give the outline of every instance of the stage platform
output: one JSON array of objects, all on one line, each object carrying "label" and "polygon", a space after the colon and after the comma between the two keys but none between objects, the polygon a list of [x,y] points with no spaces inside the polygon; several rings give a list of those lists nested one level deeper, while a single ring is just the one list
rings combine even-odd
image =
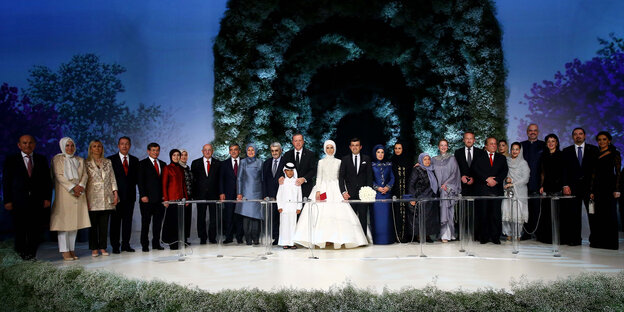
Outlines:
[{"label": "stage platform", "polygon": [[76,249],[80,260],[67,262],[62,260],[55,243],[49,242],[41,246],[38,257],[61,267],[79,265],[89,270],[99,270],[113,272],[132,279],[159,280],[202,289],[213,292],[228,289],[256,288],[269,291],[283,288],[314,289],[326,290],[334,286],[339,287],[349,282],[356,287],[380,292],[385,289],[398,290],[407,287],[422,288],[430,285],[445,290],[475,290],[488,288],[509,290],[514,281],[554,280],[586,272],[614,273],[624,270],[624,239],[620,233],[620,249],[616,251],[590,248],[585,240],[582,246],[560,246],[561,257],[553,257],[551,246],[533,241],[521,241],[518,255],[514,253],[511,243],[481,245],[477,243],[472,245],[473,257],[459,251],[459,242],[442,243],[438,242],[425,244],[423,251],[426,257],[420,257],[420,248],[418,244],[373,245],[354,249],[314,249],[314,255],[319,259],[310,259],[309,249],[286,250],[274,245],[270,250],[271,254],[266,255],[267,248],[242,245],[227,245],[220,248],[216,245],[200,245],[194,240],[182,262],[178,260],[178,252],[169,250],[142,252],[138,243],[133,246],[138,251],[133,253],[125,252],[92,258],[87,243],[78,243]]}]

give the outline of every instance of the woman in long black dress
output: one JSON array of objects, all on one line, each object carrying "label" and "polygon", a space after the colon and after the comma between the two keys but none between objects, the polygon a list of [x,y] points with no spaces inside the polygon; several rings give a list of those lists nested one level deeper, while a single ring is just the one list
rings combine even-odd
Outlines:
[{"label": "woman in long black dress", "polygon": [[618,227],[616,205],[617,198],[620,198],[619,185],[620,177],[621,155],[611,143],[612,137],[607,131],[600,131],[596,137],[599,149],[599,154],[592,178],[590,197],[595,203],[594,214],[589,214],[590,232],[590,247],[599,248],[612,249],[617,250],[619,246],[618,237]]},{"label": "woman in long black dress", "polygon": [[[409,194],[415,199],[439,197],[439,182],[435,175],[433,162],[429,154],[425,153],[420,153],[418,165],[412,170],[408,186]],[[432,236],[440,234],[440,207],[439,202],[435,201],[424,202],[425,228],[426,228],[427,242],[433,242]],[[406,228],[409,241],[413,241],[418,233],[418,213],[415,208],[416,202],[411,202],[409,206],[407,217],[407,224]]]},{"label": "woman in long black dress", "polygon": [[[394,154],[391,159],[393,174],[395,178],[395,182],[392,189],[392,194],[398,198],[403,198],[404,195],[409,194],[408,185],[414,163],[412,157],[407,152],[404,144],[397,142],[394,146]],[[395,227],[395,233],[399,242],[403,243],[409,241],[411,233],[406,227],[409,202],[393,203],[393,220]]]},{"label": "woman in long black dress", "polygon": [[[555,196],[562,194],[563,182],[563,170],[562,153],[559,148],[559,140],[556,134],[550,134],[545,137],[546,146],[546,150],[542,153],[540,167],[541,165],[541,182],[540,193],[544,195]],[[536,236],[537,240],[544,243],[552,244],[551,211],[551,203],[550,199],[544,199],[541,204],[541,208]]]}]

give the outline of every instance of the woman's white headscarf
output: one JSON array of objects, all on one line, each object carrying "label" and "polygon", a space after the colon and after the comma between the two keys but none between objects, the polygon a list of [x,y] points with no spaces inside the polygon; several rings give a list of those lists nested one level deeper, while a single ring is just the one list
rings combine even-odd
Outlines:
[{"label": "woman's white headscarf", "polygon": [[[326,157],[334,157],[334,156],[336,152],[336,145],[334,141],[332,140],[326,140],[324,143],[323,147],[323,151],[326,155]],[[331,155],[327,154],[326,149],[326,148],[328,145],[332,145],[334,148],[334,154]]]},{"label": "woman's white headscarf", "polygon": [[65,137],[60,140],[59,145],[60,145],[61,153],[65,156],[64,167],[64,175],[68,180],[79,179],[78,173],[79,161],[74,157],[75,151],[71,154],[66,153],[65,148],[66,144],[71,141],[75,146],[75,142],[70,137]]},{"label": "woman's white headscarf", "polygon": [[[187,168],[187,162],[182,162],[180,157],[179,165],[183,167],[183,168]],[[181,157],[183,153],[186,152],[188,156],[188,151],[187,151],[184,149],[177,149],[180,151],[180,155]]]}]

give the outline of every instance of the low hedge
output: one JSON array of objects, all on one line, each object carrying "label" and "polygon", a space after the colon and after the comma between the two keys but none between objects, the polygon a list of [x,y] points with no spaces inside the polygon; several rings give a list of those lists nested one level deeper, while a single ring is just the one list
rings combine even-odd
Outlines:
[{"label": "low hedge", "polygon": [[6,243],[0,246],[0,310],[5,311],[226,311],[402,311],[410,310],[439,311],[584,311],[592,310],[624,311],[624,272],[612,274],[586,273],[552,282],[520,282],[512,284],[510,291],[495,289],[486,289],[473,292],[463,291],[443,291],[431,286],[421,289],[408,288],[397,291],[386,290],[381,293],[359,289],[349,284],[325,291],[311,290],[282,289],[277,291],[266,291],[255,289],[225,290],[214,293],[160,281],[145,281],[129,279],[109,272],[88,271],[79,266],[60,268],[46,262],[22,261]]}]

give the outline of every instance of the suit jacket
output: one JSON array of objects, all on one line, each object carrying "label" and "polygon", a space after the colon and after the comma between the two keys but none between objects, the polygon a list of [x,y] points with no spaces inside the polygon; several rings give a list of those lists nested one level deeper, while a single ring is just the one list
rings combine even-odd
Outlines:
[{"label": "suit jacket", "polygon": [[138,181],[139,165],[139,161],[137,157],[128,154],[128,159],[129,165],[127,176],[124,171],[122,161],[118,153],[108,156],[112,163],[113,170],[117,184],[118,190],[118,195],[120,202],[135,202],[136,198],[136,190]]},{"label": "suit jacket", "polygon": [[352,159],[352,153],[342,158],[339,173],[339,184],[341,193],[348,192],[351,199],[359,199],[359,191],[361,187],[368,186],[372,187],[373,181],[372,163],[369,156],[360,153],[361,158],[360,162],[359,173],[356,169]]},{"label": "suit jacket", "polygon": [[39,154],[33,153],[33,170],[31,178],[28,176],[28,172],[23,160],[21,152],[6,157],[4,164],[2,181],[3,183],[3,197],[4,203],[12,203],[15,212],[34,206],[43,208],[43,200],[51,200],[52,196],[52,182],[49,165],[45,156]]},{"label": "suit jacket", "polygon": [[[225,194],[226,199],[235,199],[237,195],[237,177],[234,173],[234,169],[232,163],[232,158],[230,157],[221,163],[220,169],[219,188],[219,194]],[[239,158],[239,169],[240,167],[240,162],[241,158]]]},{"label": "suit jacket", "polygon": [[160,171],[161,175],[158,174],[153,164],[148,157],[139,162],[138,182],[139,196],[141,197],[148,196],[148,203],[161,203],[163,199],[162,178],[161,176],[166,165],[167,164],[159,159]]},{"label": "suit jacket", "polygon": [[203,162],[203,157],[193,160],[191,165],[191,169],[193,177],[193,196],[195,199],[212,200],[218,199],[219,193],[219,183],[221,162],[212,157],[210,169],[207,176]]},{"label": "suit jacket", "polygon": [[[473,159],[472,166],[471,175],[475,180],[474,184],[477,195],[493,195],[500,196],[504,195],[504,191],[503,186],[508,173],[508,166],[506,157],[501,154],[494,153],[493,162],[493,166],[490,166],[489,156],[487,152],[482,151]],[[495,177],[497,184],[493,187],[488,187],[486,180],[489,177]]]},{"label": "suit jacket", "polygon": [[[303,147],[300,157],[300,162],[298,166],[295,160],[295,149],[291,150],[285,153],[283,156],[285,163],[292,162],[295,166],[297,170],[298,176],[305,178],[307,182],[302,185],[302,193],[303,197],[309,197],[312,189],[315,184],[316,173],[318,160],[315,154],[311,151]],[[284,176],[283,172],[281,172],[281,176]]]},{"label": "suit jacket", "polygon": [[599,154],[599,150],[597,146],[585,143],[584,153],[581,167],[578,161],[575,144],[563,149],[562,153],[563,167],[563,185],[571,187],[572,195],[585,195],[589,190],[593,171]]},{"label": "suit jacket", "polygon": [[284,157],[280,158],[275,176],[273,176],[272,170],[274,158],[271,157],[263,162],[262,170],[263,176],[263,189],[264,191],[263,198],[269,197],[274,198],[276,197],[279,186],[279,179],[283,174],[283,168],[286,163]]},{"label": "suit jacket", "polygon": [[[473,160],[470,167],[467,162],[465,150],[465,146],[456,150],[455,151],[454,156],[457,161],[460,171],[460,176],[467,176],[472,177],[472,168],[475,162],[474,163],[475,158],[482,157],[479,155],[484,153],[483,149],[478,148],[473,145],[472,150],[472,158]],[[474,184],[470,185],[462,183],[462,195],[472,195]]]}]

